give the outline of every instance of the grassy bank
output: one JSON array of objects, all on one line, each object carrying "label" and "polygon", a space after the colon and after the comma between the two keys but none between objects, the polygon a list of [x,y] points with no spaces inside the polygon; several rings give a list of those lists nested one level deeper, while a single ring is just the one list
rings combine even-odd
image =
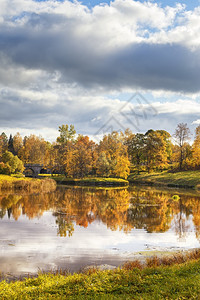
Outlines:
[{"label": "grassy bank", "polygon": [[142,173],[138,175],[132,173],[129,177],[129,182],[134,183],[165,186],[173,187],[192,188],[198,188],[199,185],[200,187],[200,171],[185,171],[184,172],[168,173],[170,172],[154,173],[147,174],[149,173]]},{"label": "grassy bank", "polygon": [[38,190],[47,192],[50,191],[54,190],[56,187],[56,183],[54,180],[47,178],[41,180],[41,179],[30,178],[22,177],[16,177],[5,175],[0,175],[0,190],[21,190],[34,191]]},{"label": "grassy bank", "polygon": [[0,284],[0,298],[3,299],[87,299],[199,299],[200,289],[200,260],[194,260],[181,264],[177,264],[170,266],[156,266],[156,259],[149,261],[149,267],[141,268],[128,265],[121,269],[101,271],[91,269],[84,273],[69,275],[64,275],[42,274],[37,277],[9,283],[3,280]]},{"label": "grassy bank", "polygon": [[[89,177],[80,179],[68,178],[64,177],[66,176],[58,175],[59,176],[54,175],[50,177],[50,178],[54,179],[57,183],[62,184],[70,185],[87,186],[126,186],[129,184],[128,180],[121,179],[117,178],[112,178],[94,177]],[[44,177],[49,177],[49,175],[44,176],[43,174]]]}]

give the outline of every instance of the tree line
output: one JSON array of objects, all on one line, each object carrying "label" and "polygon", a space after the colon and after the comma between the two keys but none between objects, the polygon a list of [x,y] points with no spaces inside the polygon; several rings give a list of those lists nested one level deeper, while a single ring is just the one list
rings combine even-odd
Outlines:
[{"label": "tree line", "polygon": [[23,172],[25,163],[32,163],[43,164],[44,168],[51,169],[53,173],[64,174],[69,177],[80,178],[91,175],[96,176],[127,178],[131,171],[139,173],[143,171],[147,172],[169,170],[188,170],[200,168],[200,124],[196,129],[193,143],[190,143],[191,133],[186,123],[179,123],[173,135],[164,130],[149,130],[145,133],[133,133],[129,128],[122,132],[118,132],[114,131],[106,135],[105,134],[98,144],[88,137],[77,133],[73,125],[63,125],[59,127],[59,135],[54,143],[50,143],[40,136],[32,135],[23,137],[18,133],[8,138],[4,132],[0,136],[0,174],[10,174]]}]

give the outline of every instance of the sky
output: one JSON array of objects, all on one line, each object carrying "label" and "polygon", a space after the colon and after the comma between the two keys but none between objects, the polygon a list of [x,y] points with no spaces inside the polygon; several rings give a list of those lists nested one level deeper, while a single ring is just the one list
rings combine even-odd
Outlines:
[{"label": "sky", "polygon": [[200,121],[200,1],[136,1],[130,0],[98,1],[60,1],[48,0],[44,1],[22,0],[1,0],[0,11],[0,132],[13,133],[20,132],[23,136],[31,134],[41,135],[46,139],[52,141],[59,135],[58,127],[63,124],[74,124],[78,133],[85,134],[97,139],[104,134],[114,130],[124,130],[129,127],[133,132],[145,132],[149,129],[164,129],[173,134],[178,123],[182,122],[187,123],[193,134]]}]

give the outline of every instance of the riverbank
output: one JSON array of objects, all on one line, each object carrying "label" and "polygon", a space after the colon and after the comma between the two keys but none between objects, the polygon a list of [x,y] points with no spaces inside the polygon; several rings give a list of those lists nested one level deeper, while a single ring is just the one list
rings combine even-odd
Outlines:
[{"label": "riverbank", "polygon": [[130,262],[124,265],[121,269],[107,270],[102,271],[94,268],[89,269],[82,273],[62,275],[62,271],[57,274],[41,274],[36,278],[29,278],[22,281],[10,282],[2,281],[0,284],[0,298],[3,299],[83,299],[179,299],[197,299],[200,292],[200,267],[199,250],[191,251],[188,256],[181,255],[170,258],[164,258],[160,260],[156,257],[147,259],[144,268],[139,261]]},{"label": "riverbank", "polygon": [[128,186],[129,184],[128,180],[121,179],[119,178],[112,178],[94,177],[90,177],[78,179],[71,178],[67,178],[64,176],[51,176],[50,178],[54,179],[58,184],[68,185],[87,186],[99,186],[106,187],[110,186],[111,187],[124,186]]},{"label": "riverbank", "polygon": [[38,191],[38,190],[46,192],[55,190],[56,186],[56,182],[52,179],[48,178],[40,179],[31,178],[23,177],[17,177],[5,175],[0,175],[0,190],[4,191],[5,190],[21,190],[34,191]]},{"label": "riverbank", "polygon": [[186,171],[182,172],[171,173],[167,172],[157,173],[152,173],[148,174],[148,173],[135,174],[131,174],[128,179],[130,183],[137,184],[155,185],[160,186],[174,187],[183,188],[192,188],[199,189],[200,187],[200,171]]}]

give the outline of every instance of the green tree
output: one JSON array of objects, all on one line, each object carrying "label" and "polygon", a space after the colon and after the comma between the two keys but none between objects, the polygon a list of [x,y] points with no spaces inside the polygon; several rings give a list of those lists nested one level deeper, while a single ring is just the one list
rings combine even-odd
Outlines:
[{"label": "green tree", "polygon": [[54,148],[57,154],[55,162],[56,162],[56,169],[62,174],[66,172],[67,164],[72,159],[71,152],[70,152],[72,149],[75,142],[76,129],[75,131],[74,126],[75,125],[70,125],[70,126],[66,124],[59,127],[60,136],[58,137],[57,138],[57,145],[54,146]]},{"label": "green tree", "polygon": [[8,141],[8,151],[11,151],[9,152],[14,153],[13,139],[12,135],[11,133]]},{"label": "green tree", "polygon": [[18,157],[13,155],[11,152],[7,151],[6,150],[2,156],[2,161],[5,165],[6,166],[10,168],[10,172],[11,174],[15,173],[20,172],[22,173],[24,169],[23,163]]},{"label": "green tree", "polygon": [[59,126],[59,129],[60,135],[57,139],[57,142],[60,144],[65,145],[69,142],[67,141],[73,141],[75,137],[76,133],[76,129],[75,131],[74,125],[70,125],[70,127],[67,125],[61,125],[63,126]]}]

